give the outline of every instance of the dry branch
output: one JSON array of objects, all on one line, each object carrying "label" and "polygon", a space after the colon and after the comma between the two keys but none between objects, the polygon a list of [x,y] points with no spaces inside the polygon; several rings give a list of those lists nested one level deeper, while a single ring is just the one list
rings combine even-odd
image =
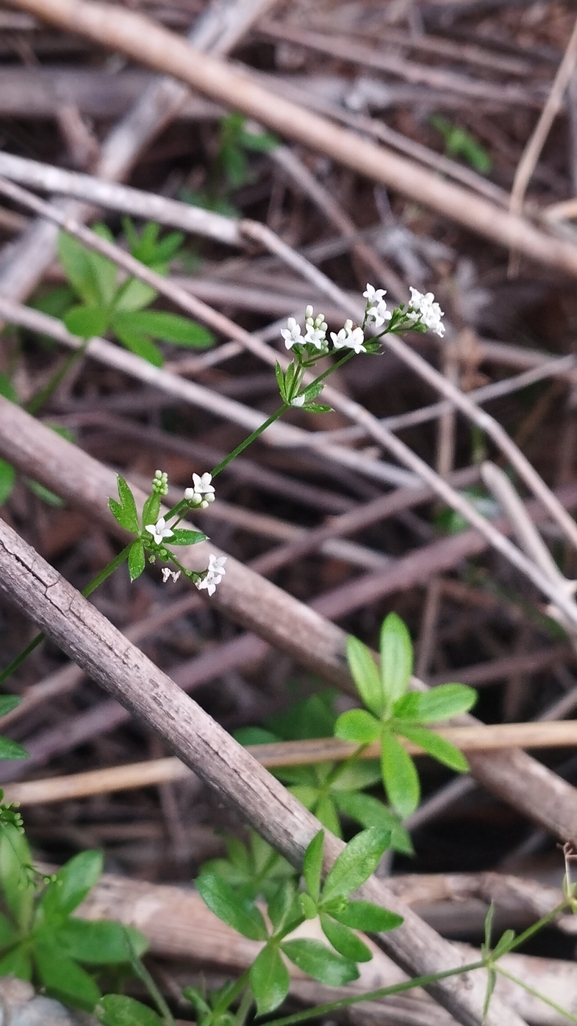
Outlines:
[{"label": "dry branch", "polygon": [[432,209],[505,247],[513,247],[531,259],[557,268],[572,276],[577,276],[577,248],[565,241],[552,238],[520,217],[512,215],[462,188],[444,181],[411,161],[390,152],[271,92],[259,84],[256,76],[200,51],[184,40],[137,13],[83,0],[17,0],[14,5],[62,27],[122,53],[147,66],[171,75],[204,94],[248,115],[282,135],[306,145]]}]

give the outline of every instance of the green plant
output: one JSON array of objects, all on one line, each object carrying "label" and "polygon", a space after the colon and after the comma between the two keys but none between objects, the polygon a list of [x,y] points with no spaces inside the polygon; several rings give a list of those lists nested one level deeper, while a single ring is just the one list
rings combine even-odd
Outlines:
[{"label": "green plant", "polygon": [[443,137],[447,155],[453,157],[462,157],[477,171],[481,174],[488,174],[492,168],[492,161],[490,155],[466,129],[456,125],[441,114],[432,114],[429,119],[431,124]]},{"label": "green plant", "polygon": [[[120,281],[118,268],[114,262],[84,246],[65,232],[60,232],[58,248],[59,256],[68,280],[68,286],[57,294],[59,310],[69,331],[83,339],[111,332],[128,349],[157,366],[163,363],[162,353],[152,339],[188,347],[208,347],[214,342],[212,334],[204,327],[176,314],[147,309],[158,295],[153,288],[137,279],[129,277]],[[166,275],[170,260],[174,258],[184,237],[175,231],[159,241],[159,224],[151,222],[138,234],[129,219],[123,221],[126,238],[132,255],[159,274]],[[115,239],[105,224],[95,225],[94,232],[112,243]],[[37,305],[46,309],[46,302]],[[80,301],[70,305],[75,298]],[[49,301],[54,305],[55,296]]]},{"label": "green plant", "polygon": [[71,915],[98,881],[102,871],[102,857],[99,852],[87,851],[75,856],[53,877],[44,877],[33,870],[31,853],[18,816],[6,805],[0,826],[0,885],[3,897],[4,910],[0,915],[0,977],[11,973],[25,980],[33,980],[50,994],[76,1007],[92,1010],[101,996],[95,977],[82,966],[99,967],[129,963],[133,949],[140,955],[146,949],[146,941],[138,931],[113,921],[90,922]]},{"label": "green plant", "polygon": [[469,765],[461,752],[426,726],[458,715],[470,709],[476,700],[476,692],[467,686],[456,684],[441,685],[425,693],[408,691],[412,671],[413,657],[411,640],[406,627],[396,614],[390,613],[381,626],[380,672],[366,646],[353,636],[348,639],[347,654],[349,667],[359,694],[367,709],[349,710],[340,716],[335,726],[335,736],[362,746],[378,741],[381,748],[381,767],[383,783],[391,805],[403,817],[409,816],[417,807],[420,797],[420,783],[414,762],[399,740],[399,736],[413,742],[440,762],[459,772],[466,772]]}]

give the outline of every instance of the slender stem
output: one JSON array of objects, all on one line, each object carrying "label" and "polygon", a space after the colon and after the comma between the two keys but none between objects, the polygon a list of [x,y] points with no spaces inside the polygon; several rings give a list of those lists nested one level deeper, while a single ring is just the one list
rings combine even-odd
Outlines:
[{"label": "slender stem", "polygon": [[514,939],[508,948],[507,952],[513,951],[524,943],[545,925],[553,920],[569,906],[569,902],[565,900],[540,919],[539,921],[533,924],[522,933]]},{"label": "slender stem", "polygon": [[530,994],[565,1017],[572,1022],[577,1022],[577,1017],[560,1006],[552,1000],[533,988],[524,981],[516,977],[502,968],[497,963],[494,967],[498,974],[513,982]]},{"label": "slender stem", "polygon": [[427,986],[437,981],[483,968],[487,965],[483,959],[479,961],[442,972],[419,977],[394,985],[360,995],[356,995],[309,1009],[299,1013],[269,1022],[266,1026],[292,1026],[308,1019],[320,1017],[361,1002],[375,1000],[420,987]]},{"label": "slender stem", "polygon": [[235,1015],[234,1026],[244,1026],[245,1021],[254,999],[250,987],[247,987],[241,999],[238,1010]]},{"label": "slender stem", "polygon": [[283,404],[280,408],[253,432],[223,460],[212,470],[211,474],[212,478],[216,477],[225,467],[245,449],[273,423],[277,420],[290,408],[288,404]]},{"label": "slender stem", "polygon": [[345,760],[337,764],[327,779],[327,784],[333,784],[343,772],[358,761],[368,745],[365,744],[360,746],[354,753]]},{"label": "slender stem", "polygon": [[213,1010],[212,1018],[217,1021],[222,1014],[227,1011],[231,1004],[237,999],[249,982],[249,970],[247,969],[239,978],[234,986],[231,990],[226,992],[225,996],[218,1001]]}]

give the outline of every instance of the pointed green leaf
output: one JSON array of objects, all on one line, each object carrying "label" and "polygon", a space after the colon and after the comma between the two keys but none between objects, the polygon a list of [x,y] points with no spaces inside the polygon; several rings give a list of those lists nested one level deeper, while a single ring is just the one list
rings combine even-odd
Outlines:
[{"label": "pointed green leaf", "polygon": [[299,902],[302,913],[307,920],[311,920],[316,918],[318,913],[316,902],[306,893],[301,893],[299,896]]},{"label": "pointed green leaf", "polygon": [[335,954],[326,947],[321,942],[310,939],[301,940],[291,940],[283,943],[280,948],[294,964],[309,975],[320,982],[333,986],[339,986],[359,978],[359,972],[355,963]]},{"label": "pointed green leaf", "polygon": [[50,923],[44,928],[64,955],[77,961],[97,965],[129,963],[135,954],[140,957],[146,950],[148,946],[147,940],[139,931],[115,921],[100,920],[96,921],[88,921],[69,917],[63,924],[55,930]]},{"label": "pointed green leaf", "polygon": [[282,1004],[289,990],[290,979],[287,967],[284,963],[277,948],[266,945],[256,958],[249,971],[249,981],[256,1000],[258,1015],[263,1015],[272,1011]]},{"label": "pointed green leaf", "polygon": [[420,787],[418,775],[413,761],[396,737],[390,732],[386,732],[382,740],[381,763],[384,786],[390,803],[399,813],[404,818],[408,817],[417,808],[420,797]]},{"label": "pointed green leaf", "polygon": [[53,881],[48,884],[40,901],[39,906],[45,922],[60,919],[67,916],[77,908],[98,881],[102,873],[103,863],[102,853],[98,851],[84,851],[70,859],[58,873]]},{"label": "pointed green leaf", "polygon": [[486,989],[483,1008],[483,1025],[485,1021],[489,1011],[491,999],[494,991],[497,979],[497,975],[495,970],[491,966],[487,970],[487,978]]},{"label": "pointed green leaf", "polygon": [[337,837],[342,838],[342,834],[337,811],[333,799],[328,796],[322,795],[312,808],[317,818],[323,825],[328,830]]},{"label": "pointed green leaf", "polygon": [[20,979],[27,981],[32,981],[32,963],[30,955],[25,945],[20,945],[7,953],[4,957],[0,959],[0,978],[12,975]]},{"label": "pointed green leaf", "polygon": [[399,721],[394,724],[397,732],[422,748],[426,752],[445,765],[458,772],[467,772],[469,768],[466,758],[455,746],[428,729],[411,724],[406,724]]},{"label": "pointed green leaf", "polygon": [[324,841],[324,831],[320,829],[307,847],[304,858],[303,865],[303,872],[308,892],[312,899],[318,903],[320,892]]},{"label": "pointed green leaf", "polygon": [[389,847],[391,837],[390,832],[376,827],[372,827],[357,834],[346,846],[336,860],[326,879],[322,894],[322,903],[336,896],[347,896],[367,880],[378,864],[385,850]]},{"label": "pointed green leaf", "polygon": [[426,693],[420,693],[416,696],[418,699],[416,717],[421,723],[430,723],[454,717],[470,710],[477,700],[477,693],[473,688],[456,683],[436,686]]},{"label": "pointed green leaf", "polygon": [[492,928],[495,910],[495,906],[494,901],[491,901],[485,918],[484,929],[484,942],[483,955],[491,950],[492,933]]},{"label": "pointed green leaf", "polygon": [[71,236],[61,231],[58,238],[58,255],[70,284],[86,304],[95,307],[101,304],[101,297],[87,248]]},{"label": "pointed green leaf", "polygon": [[[116,503],[114,510],[111,505],[111,510],[120,524],[128,530],[137,534],[140,529],[135,501],[133,495],[129,486],[123,477],[119,475],[117,477],[117,484],[121,507],[122,507],[122,519],[119,519],[119,515]],[[109,500],[109,505],[114,501],[115,500]]]},{"label": "pointed green leaf", "polygon": [[18,939],[18,934],[14,926],[6,916],[0,913],[0,949],[11,945]]},{"label": "pointed green leaf", "polygon": [[331,912],[332,916],[340,922],[352,928],[374,933],[385,932],[396,928],[404,922],[403,918],[395,913],[369,902],[363,901],[349,901],[345,907],[346,908]]},{"label": "pointed green leaf", "polygon": [[16,479],[16,473],[15,468],[4,460],[0,460],[0,505],[3,505],[10,497],[12,493]]},{"label": "pointed green leaf", "polygon": [[202,872],[196,882],[197,889],[205,903],[215,915],[245,937],[254,940],[267,940],[267,929],[261,913],[252,901],[240,897],[226,881],[209,872]]},{"label": "pointed green leaf", "polygon": [[29,928],[32,912],[35,887],[28,870],[32,863],[32,856],[24,833],[9,823],[4,825],[0,831],[0,882],[8,908],[20,928],[25,930]]},{"label": "pointed green leaf", "polygon": [[142,518],[142,522],[143,526],[156,523],[159,517],[161,502],[161,496],[154,491],[146,500],[143,507]]},{"label": "pointed green leaf", "polygon": [[97,1010],[99,1022],[106,1026],[164,1026],[163,1020],[152,1009],[138,1001],[126,996],[114,994],[105,995],[100,1001]]},{"label": "pointed green leaf", "polygon": [[170,545],[193,545],[207,540],[207,536],[201,532],[188,529],[175,529],[173,535],[170,539]]},{"label": "pointed green leaf", "polygon": [[10,739],[4,737],[0,737],[0,760],[11,760],[24,759],[28,757],[28,752],[16,742]]},{"label": "pointed green leaf", "polygon": [[35,960],[40,978],[50,995],[74,1006],[79,1007],[87,1011],[92,1011],[100,996],[100,991],[91,976],[74,961],[60,955],[53,946],[36,943],[34,950]]},{"label": "pointed green leaf", "polygon": [[112,324],[115,333],[123,345],[132,352],[154,366],[161,367],[164,361],[162,354],[158,348],[147,335],[135,331],[127,324],[121,324],[119,320],[120,315],[115,314]]},{"label": "pointed green leaf", "polygon": [[3,717],[19,706],[22,701],[21,697],[14,695],[0,695],[0,717]]},{"label": "pointed green leaf", "polygon": [[[414,851],[409,834],[397,816],[379,800],[371,795],[351,792],[339,792],[334,795],[336,804],[341,812],[360,823],[363,827],[368,828],[374,826],[391,832],[391,846],[394,850],[405,854],[412,855]],[[379,779],[381,774],[379,769]]]},{"label": "pointed green leaf", "polygon": [[363,709],[353,709],[345,712],[338,718],[334,729],[335,737],[342,740],[364,745],[377,740],[380,736],[381,724],[371,713]]},{"label": "pointed green leaf", "polygon": [[107,311],[99,307],[93,307],[85,305],[79,305],[71,308],[64,316],[63,320],[68,331],[81,338],[88,339],[104,335],[108,327],[109,321]]},{"label": "pointed green leaf", "polygon": [[395,613],[391,613],[384,620],[381,631],[381,672],[382,684],[387,703],[389,707],[406,692],[412,672],[413,658],[412,644],[409,633],[404,623]]},{"label": "pointed green leaf", "polygon": [[[201,348],[206,348],[214,344],[214,336],[210,331],[197,323],[180,316],[162,311],[145,310],[130,312],[130,327],[134,330],[154,337],[166,342],[188,347]],[[119,315],[123,319],[124,315]]]},{"label": "pointed green leaf", "polygon": [[326,413],[331,412],[333,408],[329,405],[313,403],[307,403],[301,408],[307,412],[320,413]]},{"label": "pointed green leaf", "polygon": [[360,696],[368,709],[380,718],[384,712],[385,704],[382,683],[372,655],[366,646],[357,638],[350,636],[347,642],[347,658],[350,671]]},{"label": "pointed green leaf", "polygon": [[268,915],[276,933],[294,916],[299,916],[299,909],[295,902],[296,898],[296,884],[294,880],[290,879],[282,882],[268,903]]},{"label": "pointed green leaf", "polygon": [[[288,790],[309,811],[313,811],[319,799],[319,792],[318,787],[309,785],[297,785],[289,786]],[[283,773],[276,774],[279,779],[286,783],[287,779]]]},{"label": "pointed green leaf", "polygon": [[371,961],[372,954],[369,949],[351,929],[329,917],[325,913],[321,913],[320,918],[322,930],[333,947],[338,953],[355,962]]},{"label": "pointed green leaf", "polygon": [[508,952],[515,940],[515,931],[511,929],[507,929],[503,934],[495,946],[492,953],[493,960],[496,960]]},{"label": "pointed green leaf", "polygon": [[[158,293],[153,287],[143,282],[136,278],[131,278],[122,286],[122,290],[115,304],[115,319],[119,312],[126,313],[138,311],[147,306],[156,299]],[[153,269],[158,270],[155,266]]]},{"label": "pointed green leaf", "polygon": [[331,793],[344,791],[349,792],[357,791],[373,785],[379,782],[381,778],[380,766],[378,759],[365,759],[345,765],[335,778],[330,785]]},{"label": "pointed green leaf", "polygon": [[[115,295],[118,272],[117,266],[113,261],[94,251],[89,251],[89,258],[102,300],[106,306],[110,306]],[[96,235],[110,243],[115,244],[115,239],[109,228],[104,223],[99,223],[93,226],[93,230]]]}]

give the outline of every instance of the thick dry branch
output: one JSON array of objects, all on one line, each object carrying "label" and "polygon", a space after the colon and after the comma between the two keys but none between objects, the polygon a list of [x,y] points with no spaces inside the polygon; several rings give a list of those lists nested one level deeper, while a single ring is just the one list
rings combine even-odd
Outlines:
[{"label": "thick dry branch", "polygon": [[[306,846],[320,828],[319,822],[191,699],[137,649],[7,525],[0,522],[0,590],[39,625],[55,642],[97,682],[142,720],[225,801],[239,811],[262,836],[294,864],[300,867]],[[384,949],[402,968],[413,974],[436,973],[459,965],[459,954],[389,892],[381,882],[372,877],[358,892],[368,899],[398,911],[405,918],[402,927],[378,938]],[[441,980],[430,988],[432,994],[464,1026],[478,1026],[483,1014],[484,973]],[[523,1020],[497,999],[486,1022],[495,1026],[505,1021],[512,1026],[522,1026]],[[325,844],[327,869],[342,849],[342,843],[327,834]]]},{"label": "thick dry branch", "polygon": [[[227,566],[227,574],[211,602],[224,613],[343,690],[354,691],[345,658],[346,634],[317,611],[306,606],[257,574],[231,558]],[[125,538],[108,511],[108,499],[116,490],[116,476],[101,464],[6,400],[0,397],[0,454],[26,475],[44,484],[112,532]],[[519,749],[486,755],[474,753],[469,758],[474,776],[491,791],[564,840],[577,836],[577,790]],[[486,542],[473,531],[447,541],[460,546],[461,558],[469,552],[482,552]],[[206,567],[209,547],[204,543],[193,550]],[[146,496],[135,488],[136,503],[140,508]],[[472,717],[465,722],[475,723]]]},{"label": "thick dry branch", "polygon": [[577,248],[563,240],[552,238],[523,219],[505,212],[486,200],[440,178],[409,160],[392,153],[264,88],[249,71],[238,69],[225,61],[203,53],[182,38],[134,12],[82,0],[17,0],[14,5],[51,22],[125,54],[140,63],[171,75],[204,94],[252,117],[280,134],[326,154],[346,166],[395,190],[505,247],[514,247],[525,256],[577,277]]}]

